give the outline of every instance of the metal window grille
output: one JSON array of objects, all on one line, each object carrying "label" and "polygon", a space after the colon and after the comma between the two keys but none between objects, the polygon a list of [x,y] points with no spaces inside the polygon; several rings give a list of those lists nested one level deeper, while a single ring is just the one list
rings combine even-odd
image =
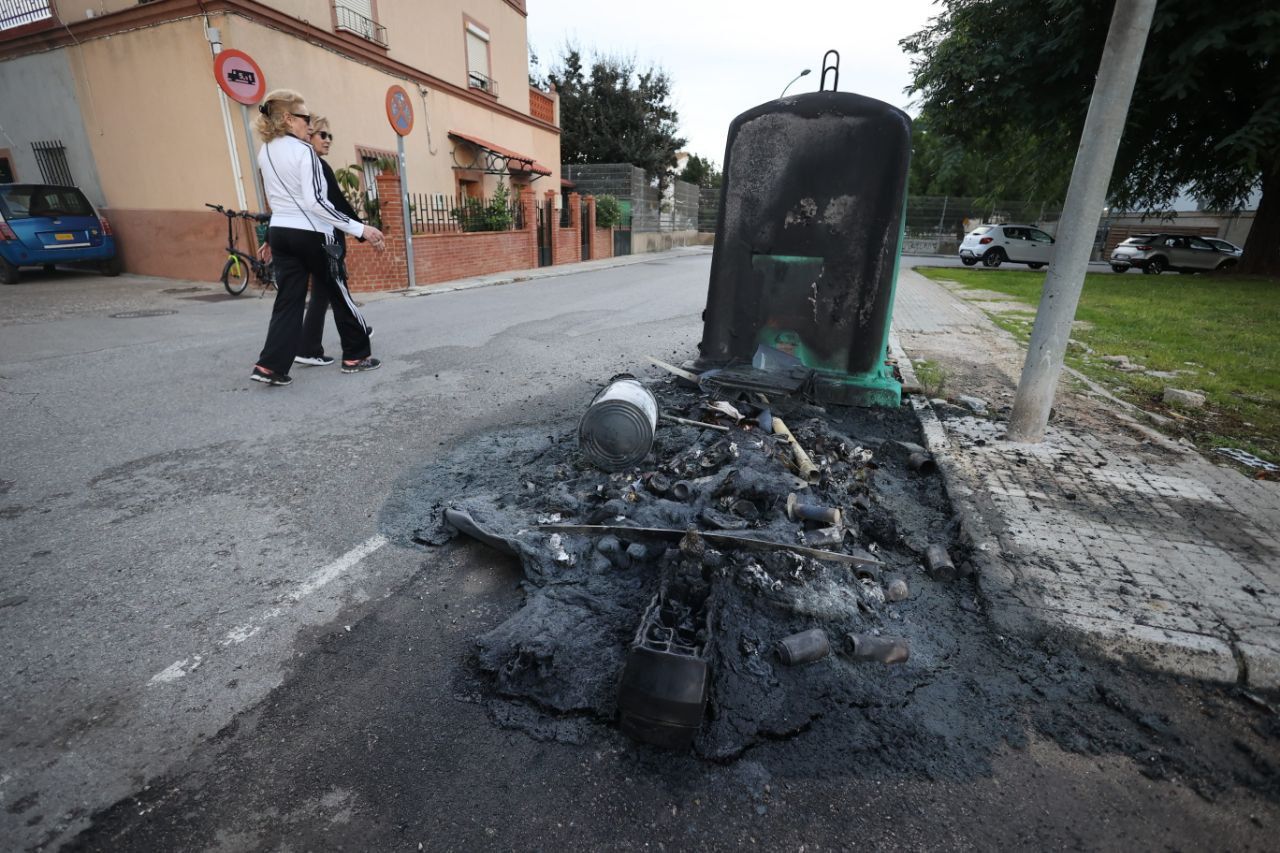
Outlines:
[{"label": "metal window grille", "polygon": [[0,0],[0,30],[6,30],[48,19],[52,17],[52,10],[50,0]]},{"label": "metal window grille", "polygon": [[65,146],[58,140],[45,141],[33,142],[32,147],[43,181],[50,184],[75,186],[75,182],[73,178],[66,159]]},{"label": "metal window grille", "polygon": [[372,6],[367,0],[334,0],[333,7],[337,29],[355,34],[384,47],[388,46],[386,28],[371,18]]},{"label": "metal window grille", "polygon": [[523,209],[516,194],[511,194],[504,202],[489,198],[468,196],[452,197],[438,193],[434,194],[410,194],[410,216],[413,233],[448,233],[521,230],[524,226]]}]

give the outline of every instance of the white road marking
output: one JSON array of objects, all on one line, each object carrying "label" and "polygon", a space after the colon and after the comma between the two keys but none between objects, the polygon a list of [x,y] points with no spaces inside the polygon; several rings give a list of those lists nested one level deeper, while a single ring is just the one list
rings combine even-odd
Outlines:
[{"label": "white road marking", "polygon": [[[316,571],[284,597],[283,601],[289,605],[296,604],[341,576],[362,560],[388,543],[388,539],[379,533],[349,551],[331,563]],[[263,631],[264,623],[285,613],[288,608],[277,606],[265,612],[257,621],[234,627],[217,644],[223,648],[242,643]],[[175,662],[151,678],[148,685],[173,682],[184,677],[199,667],[204,660],[203,655],[196,655]]]}]

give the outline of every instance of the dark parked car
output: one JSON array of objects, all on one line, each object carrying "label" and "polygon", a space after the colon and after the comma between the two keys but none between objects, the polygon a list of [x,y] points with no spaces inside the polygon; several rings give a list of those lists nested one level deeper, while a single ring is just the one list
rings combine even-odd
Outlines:
[{"label": "dark parked car", "polygon": [[48,269],[58,264],[92,265],[105,275],[118,275],[121,270],[115,240],[108,221],[100,216],[78,188],[71,186],[11,183],[0,185],[0,284],[16,284],[19,279],[19,268],[25,266],[42,266]]},{"label": "dark parked car", "polygon": [[1185,273],[1226,270],[1236,266],[1239,257],[1233,253],[1221,250],[1199,236],[1153,233],[1132,236],[1115,247],[1109,260],[1114,272],[1123,273],[1131,267],[1140,268],[1145,274],[1159,274],[1167,269]]}]

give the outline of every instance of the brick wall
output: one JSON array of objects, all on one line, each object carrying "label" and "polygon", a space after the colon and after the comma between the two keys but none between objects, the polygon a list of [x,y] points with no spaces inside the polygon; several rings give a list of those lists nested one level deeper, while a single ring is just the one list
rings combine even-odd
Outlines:
[{"label": "brick wall", "polygon": [[[465,232],[417,235],[413,237],[415,281],[419,285],[434,283],[510,270],[527,269],[537,267],[536,216],[532,191],[525,190],[521,197],[525,226],[522,230],[503,232]],[[399,202],[400,186],[398,174],[377,176],[378,198],[384,200],[381,212],[387,250],[380,253],[365,245],[349,239],[347,263],[351,289],[354,293],[404,289],[408,287],[407,258],[404,236],[403,209]],[[562,232],[572,236],[578,233],[567,229]],[[575,247],[571,255],[575,260],[579,250]]]}]

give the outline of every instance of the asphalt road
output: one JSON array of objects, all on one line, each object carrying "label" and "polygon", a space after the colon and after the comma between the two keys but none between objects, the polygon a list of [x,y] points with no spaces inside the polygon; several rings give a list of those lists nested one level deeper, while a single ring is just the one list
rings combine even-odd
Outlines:
[{"label": "asphalt road", "polygon": [[[290,388],[267,388],[247,381],[267,324],[271,298],[224,298],[213,285],[59,272],[0,289],[0,426],[6,439],[0,478],[0,842],[5,849],[52,848],[71,840],[88,849],[412,849],[677,847],[1045,847],[1267,846],[1278,815],[1274,801],[1230,787],[1212,800],[1175,781],[1148,778],[1124,755],[1072,753],[1037,738],[991,755],[988,771],[966,779],[933,779],[910,771],[883,778],[848,765],[801,777],[777,771],[780,743],[721,767],[638,749],[605,725],[582,746],[542,743],[492,724],[467,659],[472,637],[520,606],[516,569],[477,547],[427,553],[379,524],[385,501],[445,447],[489,427],[566,423],[615,372],[643,370],[645,354],[679,362],[695,353],[710,255],[691,251],[615,269],[416,298],[373,296],[366,307],[384,369],[350,377],[330,368],[298,368]],[[1169,684],[1166,700],[1182,708],[1206,701],[1196,688]]]}]

